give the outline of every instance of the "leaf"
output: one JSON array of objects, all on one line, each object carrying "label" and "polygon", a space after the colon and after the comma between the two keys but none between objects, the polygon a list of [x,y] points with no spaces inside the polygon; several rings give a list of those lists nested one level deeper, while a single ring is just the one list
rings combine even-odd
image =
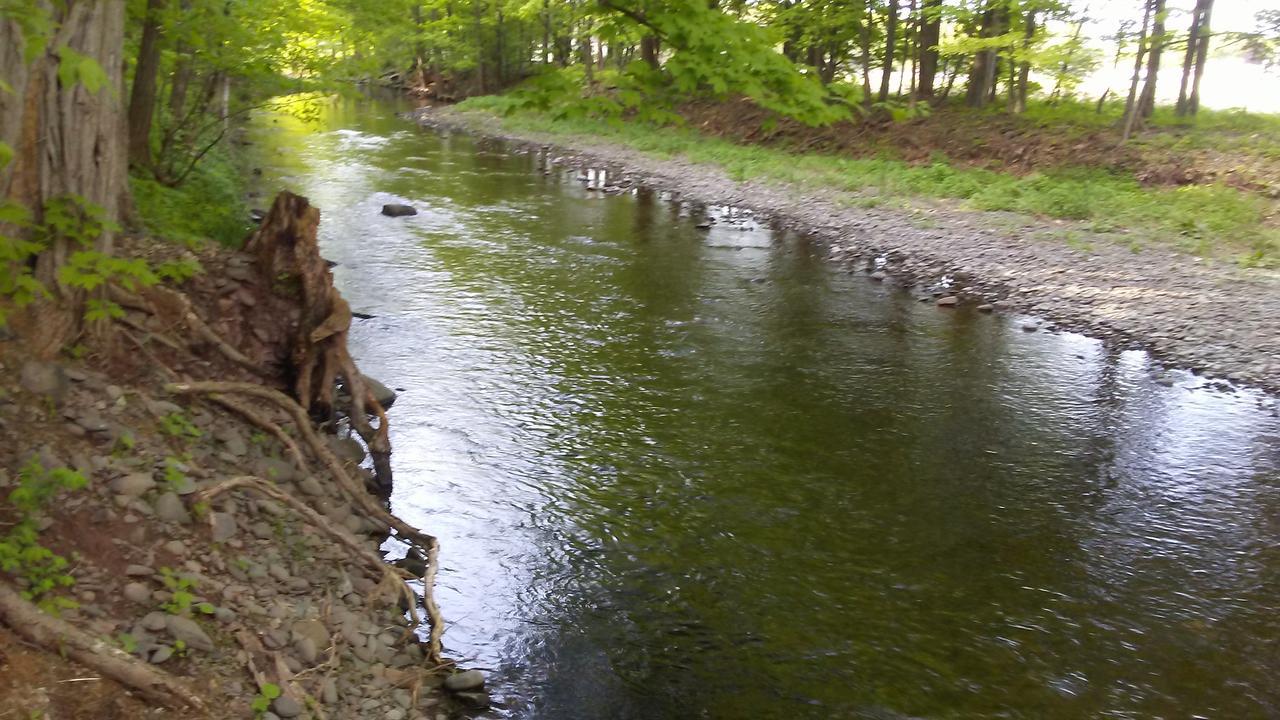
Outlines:
[{"label": "leaf", "polygon": [[59,59],[58,77],[60,83],[63,87],[70,88],[77,84],[84,86],[90,93],[96,93],[109,81],[106,73],[96,60],[80,53],[68,46],[64,45],[59,48],[57,52]]}]

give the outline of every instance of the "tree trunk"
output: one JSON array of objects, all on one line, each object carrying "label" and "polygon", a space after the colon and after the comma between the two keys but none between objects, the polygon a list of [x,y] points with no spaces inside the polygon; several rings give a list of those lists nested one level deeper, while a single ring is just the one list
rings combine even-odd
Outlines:
[{"label": "tree trunk", "polygon": [[1016,87],[1011,91],[1015,98],[1012,109],[1016,114],[1026,111],[1030,66],[1029,54],[1036,29],[1035,8],[1027,10],[1022,48],[1024,57],[1019,67]]},{"label": "tree trunk", "polygon": [[[970,106],[980,108],[985,106],[994,87],[997,70],[997,52],[994,47],[976,52],[970,72],[965,102]],[[999,16],[993,4],[989,1],[982,15],[979,37],[990,38],[999,35]]]},{"label": "tree trunk", "polygon": [[132,165],[143,168],[150,167],[152,163],[150,141],[156,101],[156,89],[160,60],[160,17],[165,0],[148,0],[146,8],[137,61],[133,80],[127,117],[128,126],[129,160]]},{"label": "tree trunk", "polygon": [[870,76],[871,51],[870,46],[870,25],[872,14],[872,0],[865,0],[859,34],[861,54],[861,70],[863,82],[863,91],[862,104],[864,108],[869,109],[872,103],[872,90]]},{"label": "tree trunk", "polygon": [[932,98],[934,94],[934,85],[938,67],[939,56],[938,45],[940,41],[941,13],[942,0],[923,0],[919,42],[919,72],[917,94],[922,99]]},{"label": "tree trunk", "polygon": [[651,68],[655,70],[659,69],[660,65],[659,53],[660,51],[660,39],[655,35],[647,34],[641,37],[640,46],[642,60]]},{"label": "tree trunk", "polygon": [[579,38],[580,60],[584,68],[586,82],[590,85],[594,83],[594,67],[592,49],[592,42],[589,35],[585,34]]},{"label": "tree trunk", "polygon": [[[123,95],[124,0],[74,0],[65,4],[40,0],[39,5],[50,12],[56,29],[44,52],[28,64],[23,57],[24,43],[19,27],[11,20],[0,21],[0,76],[8,82],[13,92],[0,92],[0,139],[14,150],[14,160],[0,170],[0,196],[30,209],[35,223],[42,223],[47,202],[74,195],[101,209],[104,219],[113,223],[119,219],[126,191],[125,129],[120,99]],[[54,238],[36,257],[35,275],[54,295],[55,301],[32,309],[33,326],[32,349],[40,355],[53,355],[77,334],[83,314],[83,294],[58,284],[58,270],[81,245],[74,238]],[[83,85],[63,86],[59,80],[58,48],[65,46],[97,62],[107,79],[94,93]],[[94,249],[110,254],[113,237],[108,230],[92,241]]]},{"label": "tree trunk", "polygon": [[1188,90],[1197,52],[1197,46],[1204,9],[1205,0],[1198,0],[1192,14],[1186,48],[1183,61],[1179,93],[1176,103],[1175,112],[1177,116],[1186,116],[1188,107]]},{"label": "tree trunk", "polygon": [[1151,32],[1149,37],[1146,74],[1138,107],[1140,116],[1144,119],[1150,117],[1154,111],[1158,77],[1163,49],[1165,42],[1165,30],[1166,0],[1154,0],[1154,9]]},{"label": "tree trunk", "polygon": [[1138,43],[1131,80],[1123,117],[1122,143],[1127,142],[1135,125],[1135,118],[1138,114],[1136,104],[1138,86],[1147,44],[1147,34],[1151,18],[1153,5],[1160,0],[1146,0],[1144,12],[1144,16]]},{"label": "tree trunk", "polygon": [[889,0],[887,24],[886,29],[886,40],[878,100],[883,103],[888,99],[890,80],[894,63],[896,47],[896,35],[898,15],[898,0]]},{"label": "tree trunk", "polygon": [[1214,0],[1204,0],[1204,10],[1197,45],[1195,66],[1192,84],[1192,88],[1188,101],[1188,111],[1191,116],[1197,114],[1199,105],[1199,90],[1207,59],[1208,48],[1211,36],[1210,27],[1210,21]]}]

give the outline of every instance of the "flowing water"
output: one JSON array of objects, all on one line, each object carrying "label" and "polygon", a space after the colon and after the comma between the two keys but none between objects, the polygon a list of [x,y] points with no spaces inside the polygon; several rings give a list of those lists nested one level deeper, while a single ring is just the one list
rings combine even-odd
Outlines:
[{"label": "flowing water", "polygon": [[[1010,319],[936,307],[833,266],[805,241],[722,207],[710,232],[696,228],[704,213],[650,191],[598,193],[543,154],[414,128],[389,103],[345,102],[326,108],[317,125],[266,114],[250,130],[266,189],[295,189],[323,209],[322,247],[352,308],[376,317],[355,322],[351,342],[362,370],[403,391],[391,414],[396,512],[442,539],[442,566],[437,595],[449,622],[447,653],[491,672],[492,718],[899,718],[1280,717],[1280,423],[1275,400],[1248,392],[1220,392],[1187,373],[1164,374],[1148,357],[1073,334],[1025,333]],[[396,220],[378,214],[384,202],[411,202],[421,214]]]}]

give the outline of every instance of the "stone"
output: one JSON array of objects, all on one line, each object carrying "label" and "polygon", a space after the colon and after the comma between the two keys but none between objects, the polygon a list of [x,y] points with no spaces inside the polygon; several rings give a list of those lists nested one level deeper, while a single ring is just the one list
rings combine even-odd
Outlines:
[{"label": "stone", "polygon": [[149,604],[151,601],[151,590],[146,584],[138,582],[133,582],[125,585],[123,592],[124,597],[130,601],[139,604]]},{"label": "stone", "polygon": [[887,274],[883,271],[875,271],[870,274],[870,279],[877,281],[882,281],[887,278]]},{"label": "stone", "polygon": [[321,685],[320,695],[323,702],[330,705],[336,704],[339,699],[339,694],[336,681],[332,678],[326,678]]},{"label": "stone", "polygon": [[111,481],[110,486],[113,492],[129,497],[140,497],[155,487],[156,483],[150,473],[132,473]]},{"label": "stone", "polygon": [[153,664],[160,664],[171,658],[173,654],[173,648],[166,645],[162,645],[154,650],[149,657],[149,662]]},{"label": "stone", "polygon": [[23,390],[36,395],[50,397],[57,404],[61,404],[69,389],[69,380],[63,368],[55,363],[48,363],[35,360],[28,360],[21,366],[19,383]]},{"label": "stone", "polygon": [[397,398],[397,393],[378,380],[368,376],[363,376],[363,380],[366,386],[384,410],[391,408]]},{"label": "stone", "polygon": [[995,305],[988,303],[978,305],[976,309],[980,312],[989,313],[995,311]]},{"label": "stone", "polygon": [[232,538],[237,533],[237,526],[235,517],[232,513],[216,512],[211,514],[211,520],[212,530],[211,534],[213,542],[218,543],[222,543]]},{"label": "stone", "polygon": [[298,483],[299,489],[305,494],[313,496],[318,496],[326,494],[323,485],[314,477],[307,477]]},{"label": "stone", "polygon": [[342,460],[357,464],[363,461],[366,455],[364,448],[360,443],[352,438],[338,438],[334,437],[329,440],[329,444],[332,451]]},{"label": "stone", "polygon": [[316,644],[308,637],[300,637],[294,644],[294,648],[299,660],[308,665],[314,665],[317,659],[318,651]]},{"label": "stone", "polygon": [[490,699],[488,693],[484,692],[457,692],[454,696],[463,702],[476,708],[487,708],[490,704]]},{"label": "stone", "polygon": [[272,709],[280,718],[293,718],[302,714],[303,708],[298,701],[287,695],[281,695],[272,702]]},{"label": "stone", "polygon": [[315,647],[320,648],[328,647],[330,643],[330,635],[324,624],[318,620],[301,620],[294,623],[291,627],[292,634],[296,642],[302,639],[309,639]]},{"label": "stone", "polygon": [[292,463],[276,458],[267,457],[259,459],[255,464],[255,473],[263,478],[280,482],[291,481],[296,478],[297,473]]},{"label": "stone", "polygon": [[390,204],[384,204],[381,211],[384,216],[395,217],[412,216],[417,214],[417,210],[413,207],[405,204],[392,203]]},{"label": "stone", "polygon": [[1027,332],[1034,332],[1040,328],[1039,323],[1034,321],[1024,321],[1021,325],[1021,329]]},{"label": "stone", "polygon": [[195,621],[185,617],[174,615],[167,615],[166,621],[169,634],[177,640],[181,640],[190,648],[205,651],[211,651],[215,648],[213,641]]},{"label": "stone", "polygon": [[187,549],[185,544],[179,540],[172,540],[163,544],[163,548],[168,552],[176,556],[181,556],[186,554]]},{"label": "stone", "polygon": [[485,677],[482,671],[476,670],[470,670],[458,673],[446,677],[443,683],[444,688],[452,692],[458,693],[476,690],[484,686],[485,682]]},{"label": "stone", "polygon": [[153,611],[144,616],[140,623],[147,631],[158,632],[163,631],[167,626],[167,617],[165,613],[157,611]]},{"label": "stone", "polygon": [[157,518],[165,522],[187,524],[191,523],[191,518],[185,506],[179,496],[173,492],[167,492],[160,495],[153,504]]},{"label": "stone", "polygon": [[937,299],[936,305],[940,307],[953,307],[957,305],[959,300],[954,296],[945,296]]},{"label": "stone", "polygon": [[133,577],[149,577],[155,574],[155,570],[149,566],[137,564],[131,564],[126,566],[125,572],[126,576]]},{"label": "stone", "polygon": [[216,434],[217,439],[223,443],[225,451],[235,457],[241,457],[248,453],[248,449],[247,444],[242,435],[233,429],[228,428],[220,431]]}]

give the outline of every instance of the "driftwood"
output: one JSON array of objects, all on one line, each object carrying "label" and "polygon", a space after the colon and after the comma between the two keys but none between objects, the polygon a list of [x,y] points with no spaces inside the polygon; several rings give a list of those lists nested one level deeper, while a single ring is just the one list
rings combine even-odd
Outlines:
[{"label": "driftwood", "polygon": [[[335,412],[335,390],[337,378],[341,377],[351,399],[347,414],[353,426],[369,448],[378,485],[382,488],[392,487],[388,426],[384,411],[367,387],[347,349],[347,338],[352,318],[350,307],[333,285],[332,275],[318,248],[317,236],[320,214],[305,198],[286,191],[279,194],[260,226],[249,239],[245,249],[256,257],[258,270],[266,286],[278,295],[288,297],[300,310],[290,349],[293,395],[305,411],[330,418]],[[380,418],[377,429],[369,423],[369,414]]]},{"label": "driftwood", "polygon": [[44,613],[4,583],[0,583],[0,619],[16,633],[32,643],[61,652],[65,656],[134,690],[148,701],[172,708],[204,709],[205,704],[194,690],[178,679],[146,663],[111,645],[108,641],[96,638],[64,621]]}]

